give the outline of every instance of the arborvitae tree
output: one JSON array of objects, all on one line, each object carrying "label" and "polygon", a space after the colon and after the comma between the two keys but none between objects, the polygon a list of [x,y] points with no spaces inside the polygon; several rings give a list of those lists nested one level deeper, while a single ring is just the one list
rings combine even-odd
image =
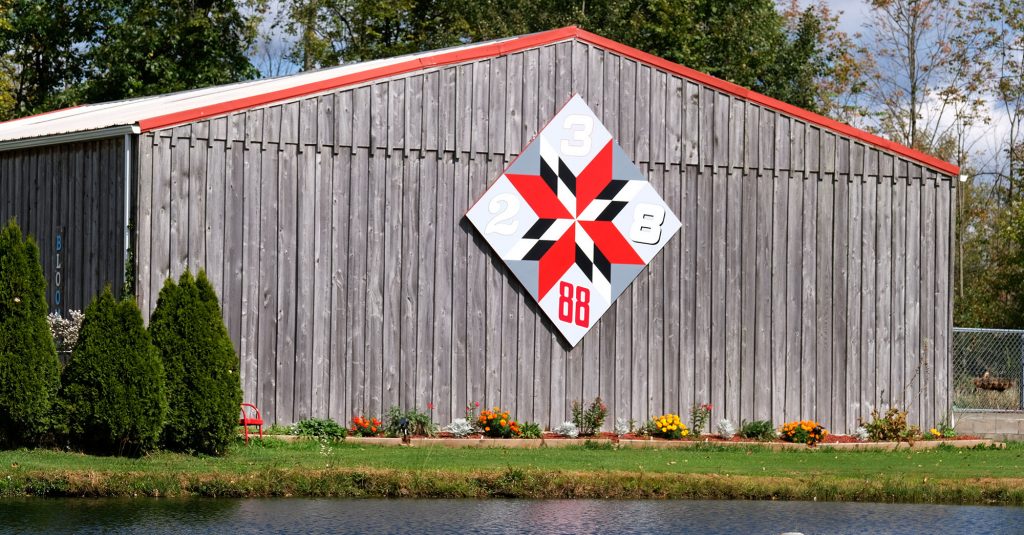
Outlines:
[{"label": "arborvitae tree", "polygon": [[217,295],[202,270],[195,280],[187,270],[176,285],[170,278],[165,282],[150,322],[150,333],[162,357],[167,376],[169,411],[162,442],[168,449],[213,454],[223,454],[236,432],[241,398],[238,358],[223,321]]},{"label": "arborvitae tree", "polygon": [[127,455],[139,455],[157,446],[166,413],[165,376],[158,352],[151,342],[138,307],[133,300],[116,301],[108,287],[86,310],[80,337],[62,377],[61,399],[68,413],[70,439],[84,450],[97,453]]},{"label": "arborvitae tree", "polygon": [[59,382],[58,360],[47,320],[46,284],[39,259],[39,251],[32,237],[23,240],[21,229],[12,219],[0,233],[0,447],[14,447],[34,444],[48,432],[50,410],[56,394]]}]

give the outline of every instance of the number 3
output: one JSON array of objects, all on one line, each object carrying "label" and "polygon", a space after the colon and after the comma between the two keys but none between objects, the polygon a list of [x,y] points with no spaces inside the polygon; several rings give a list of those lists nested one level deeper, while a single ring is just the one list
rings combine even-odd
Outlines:
[{"label": "number 3", "polygon": [[639,243],[654,245],[660,242],[662,231],[662,226],[664,222],[666,213],[663,207],[656,205],[644,203],[639,203],[636,207],[634,213],[634,221],[630,229],[629,238],[633,241]]},{"label": "number 3", "polygon": [[585,156],[590,152],[592,141],[591,137],[594,126],[593,118],[586,115],[573,114],[566,117],[562,127],[572,131],[572,136],[571,140],[562,140],[560,146],[561,153],[568,156]]}]

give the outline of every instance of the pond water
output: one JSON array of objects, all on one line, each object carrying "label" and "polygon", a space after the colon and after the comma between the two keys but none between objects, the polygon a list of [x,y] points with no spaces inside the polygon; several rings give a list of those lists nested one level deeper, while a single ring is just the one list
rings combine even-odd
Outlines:
[{"label": "pond water", "polygon": [[359,533],[471,533],[494,534],[517,533],[554,534],[591,533],[641,533],[776,534],[788,532],[840,534],[867,533],[917,534],[922,533],[1005,534],[1024,533],[1024,508],[998,507],[802,502],[696,501],[512,500],[426,500],[227,499],[30,499],[0,500],[0,533]]}]

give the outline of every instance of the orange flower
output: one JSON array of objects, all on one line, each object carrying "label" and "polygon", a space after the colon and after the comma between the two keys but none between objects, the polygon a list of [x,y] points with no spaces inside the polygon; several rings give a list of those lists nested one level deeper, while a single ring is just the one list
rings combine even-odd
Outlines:
[{"label": "orange flower", "polygon": [[503,427],[507,425],[507,421],[503,419],[500,421],[500,425]]},{"label": "orange flower", "polygon": [[485,427],[485,431],[490,431],[490,427]]}]

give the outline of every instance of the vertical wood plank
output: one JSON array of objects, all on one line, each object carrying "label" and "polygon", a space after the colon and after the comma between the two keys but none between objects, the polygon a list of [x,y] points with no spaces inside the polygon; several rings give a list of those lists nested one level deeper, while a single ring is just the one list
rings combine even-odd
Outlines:
[{"label": "vertical wood plank", "polygon": [[[279,155],[277,198],[270,201],[277,203],[277,224],[269,223],[277,229],[277,281],[273,299],[277,306],[266,310],[276,311],[277,322],[276,351],[276,398],[275,402],[279,423],[291,424],[295,418],[297,384],[296,375],[297,302],[293,297],[297,291],[298,279],[297,265],[298,229],[298,145],[282,144]],[[294,130],[290,119],[282,122],[282,138],[287,140]],[[291,106],[286,106],[284,117],[292,117]]]},{"label": "vertical wood plank", "polygon": [[260,152],[263,157],[258,160],[259,170],[254,172],[259,176],[260,202],[255,213],[259,220],[259,231],[257,259],[259,278],[255,286],[258,292],[258,312],[253,317],[258,317],[259,326],[253,342],[258,344],[257,364],[260,381],[257,395],[262,411],[269,416],[271,422],[290,423],[291,414],[279,413],[277,404],[278,336],[278,260],[279,242],[278,229],[279,169],[278,164],[279,154],[275,144],[271,149]]},{"label": "vertical wood plank", "polygon": [[694,83],[686,82],[685,87],[684,105],[685,109],[683,137],[684,142],[685,160],[685,164],[695,166],[700,164],[699,158],[700,100],[700,86]]},{"label": "vertical wood plank", "polygon": [[[147,325],[151,314],[151,302],[156,302],[148,280],[142,278],[151,272],[151,242],[154,219],[153,215],[154,201],[153,197],[154,167],[154,147],[151,133],[139,137],[136,146],[138,157],[138,170],[136,192],[137,197],[136,212],[136,279],[135,283],[138,302],[143,317]],[[4,158],[5,171],[0,178],[0,207],[13,200],[13,192],[11,187],[16,178],[9,172],[10,159]],[[73,207],[79,203],[69,201],[76,198],[74,187],[74,169],[70,168],[66,180],[69,196],[68,209],[70,222],[69,229],[74,223]],[[5,221],[14,214],[7,204],[5,213],[0,214],[0,220]],[[237,341],[237,337],[232,338]]]},{"label": "vertical wood plank", "polygon": [[[801,246],[801,276],[802,284],[801,317],[800,396],[800,414],[811,418],[816,414],[817,384],[816,370],[818,329],[817,290],[817,230],[818,184],[814,177],[803,174],[802,182],[803,196],[803,220]],[[794,163],[803,160],[798,158],[794,154]]]},{"label": "vertical wood plank", "polygon": [[785,171],[789,178],[786,267],[786,331],[784,420],[789,421],[801,419],[801,394],[804,389],[801,360],[802,350],[803,285],[802,245],[804,221],[803,216],[805,209],[803,203],[804,195],[802,174]]},{"label": "vertical wood plank", "polygon": [[849,380],[847,364],[849,348],[847,344],[848,338],[849,317],[847,305],[848,287],[846,283],[848,275],[848,258],[850,207],[849,183],[845,176],[839,176],[835,178],[834,207],[834,235],[833,275],[835,282],[833,290],[833,357],[832,380],[833,387],[832,398],[832,423],[833,428],[845,425],[847,413],[847,384]]},{"label": "vertical wood plank", "polygon": [[[713,229],[713,203],[712,170],[703,166],[697,178],[697,189],[696,208],[697,212],[696,231],[695,298],[694,361],[694,405],[710,402],[711,362],[711,332],[712,312],[711,307],[712,271],[712,254],[710,254]],[[680,411],[688,411],[688,406]],[[701,133],[706,131],[702,126]]]},{"label": "vertical wood plank", "polygon": [[331,222],[328,247],[330,258],[329,282],[331,291],[327,326],[330,330],[328,351],[330,364],[329,377],[328,416],[344,425],[350,417],[350,396],[352,389],[349,356],[351,334],[348,330],[350,309],[347,299],[352,280],[359,276],[349,271],[349,226],[355,222],[351,210],[352,196],[350,191],[353,165],[351,151],[340,151],[332,156],[325,151],[321,180],[330,180],[330,203],[327,208]]},{"label": "vertical wood plank", "polygon": [[936,184],[934,174],[927,173],[918,179],[921,184],[921,267],[919,273],[921,278],[920,301],[921,312],[920,383],[921,400],[920,405],[920,426],[930,428],[936,421],[934,402],[935,356],[935,307],[936,273],[937,269],[935,253],[936,249]]},{"label": "vertical wood plank", "polygon": [[892,315],[892,259],[891,254],[893,238],[892,229],[892,201],[893,191],[891,178],[882,180],[873,176],[868,179],[877,182],[876,217],[875,233],[877,240],[874,265],[876,285],[875,297],[875,391],[872,398],[872,407],[879,407],[891,393],[891,338],[893,333],[891,329]]},{"label": "vertical wood plank", "polygon": [[[860,179],[841,174],[839,179],[847,181],[848,187],[849,210],[847,248],[847,274],[846,278],[847,294],[847,316],[848,328],[847,332],[846,401],[846,419],[842,423],[844,429],[853,429],[860,410],[860,394],[863,381],[861,374],[861,314],[862,310],[861,293],[861,283],[862,205],[861,201],[863,185]],[[849,143],[844,143],[843,147],[848,147]]]},{"label": "vertical wood plank", "polygon": [[[312,361],[311,416],[319,418],[330,418],[331,390],[338,385],[332,382],[332,374],[337,371],[332,342],[334,327],[332,315],[341,313],[334,305],[335,293],[333,278],[333,256],[332,248],[334,223],[333,216],[334,197],[333,186],[333,151],[316,152],[313,164],[313,186],[315,193],[313,201],[313,261],[311,286],[313,293],[313,305],[310,319],[312,344],[308,346],[313,354],[309,357]],[[304,214],[299,215],[305,219]]]},{"label": "vertical wood plank", "polygon": [[757,218],[762,223],[757,225],[756,242],[756,287],[755,320],[756,330],[754,359],[755,363],[754,378],[754,418],[764,420],[772,420],[772,405],[771,392],[773,377],[771,368],[772,360],[772,238],[773,226],[764,222],[773,221],[773,180],[769,177],[757,175]]},{"label": "vertical wood plank", "polygon": [[857,418],[868,420],[870,416],[869,406],[875,405],[875,385],[877,365],[875,340],[877,340],[875,310],[877,256],[875,239],[877,227],[876,218],[877,196],[877,180],[873,177],[866,177],[859,185],[864,189],[861,205],[862,213],[861,256],[861,337],[860,341],[861,365]]},{"label": "vertical wood plank", "polygon": [[[418,353],[423,353],[418,348],[429,347],[429,342],[425,345],[418,345],[417,308],[421,292],[419,275],[420,259],[426,259],[431,257],[410,253],[422,245],[421,229],[419,225],[419,212],[420,158],[413,154],[404,163],[401,192],[401,197],[395,201],[403,216],[403,224],[398,230],[398,248],[395,252],[399,276],[398,293],[393,286],[390,291],[396,294],[398,306],[395,310],[398,357],[397,404],[405,408],[426,409],[417,398],[418,375],[428,375],[417,368]],[[396,151],[392,159],[400,157]]]},{"label": "vertical wood plank", "polygon": [[925,371],[922,367],[921,328],[921,270],[922,266],[921,255],[921,195],[922,187],[920,181],[912,178],[907,186],[906,219],[906,252],[905,297],[906,301],[905,318],[906,329],[904,367],[904,410],[911,410],[911,420],[919,424],[922,402],[920,391],[921,374]]},{"label": "vertical wood plank", "polygon": [[402,230],[410,221],[403,210],[405,161],[399,149],[387,152],[384,158],[383,194],[381,218],[383,226],[383,280],[381,289],[383,300],[381,369],[382,369],[381,413],[400,405],[402,397],[401,370],[402,297],[403,293],[402,264]]},{"label": "vertical wood plank", "polygon": [[816,213],[817,238],[816,243],[816,271],[817,275],[816,294],[816,331],[817,337],[816,344],[817,350],[815,366],[816,386],[815,420],[827,427],[831,427],[833,421],[831,411],[835,389],[832,383],[833,375],[833,344],[834,304],[833,285],[834,275],[833,248],[834,232],[835,184],[830,175],[812,175],[812,179],[816,181],[817,208]]},{"label": "vertical wood plank", "polygon": [[436,223],[435,232],[436,240],[433,291],[434,295],[433,322],[433,340],[434,369],[432,386],[433,392],[432,397],[436,412],[442,418],[450,419],[460,417],[465,400],[461,400],[461,405],[453,398],[459,379],[456,372],[453,336],[464,338],[464,333],[456,333],[454,328],[453,301],[457,286],[462,286],[461,279],[455,278],[455,241],[465,242],[465,238],[459,233],[454,208],[455,202],[454,168],[449,154],[443,156],[428,154],[427,159],[431,161],[425,164],[427,180],[436,179],[436,212],[427,204],[426,213],[434,213]]},{"label": "vertical wood plank", "polygon": [[[237,248],[232,248],[229,241],[228,255],[232,260],[230,273],[239,280],[238,290],[241,307],[239,330],[240,335],[239,346],[243,378],[243,394],[247,401],[257,403],[268,419],[273,417],[273,413],[267,413],[268,408],[263,406],[264,399],[259,364],[259,314],[261,310],[260,281],[260,253],[262,248],[260,240],[261,194],[261,150],[249,150],[240,136],[232,142],[231,181],[239,190],[241,197],[239,224],[233,226],[235,232],[240,232]],[[232,122],[233,127],[240,124],[241,120]]]},{"label": "vertical wood plank", "polygon": [[[356,151],[352,158],[351,167],[346,169],[341,182],[349,184],[348,207],[349,217],[345,229],[347,236],[347,272],[339,275],[347,278],[345,360],[349,416],[368,414],[369,409],[366,390],[367,378],[370,374],[367,365],[367,350],[368,330],[365,304],[370,290],[368,267],[369,247],[370,187],[370,163],[369,152],[364,149]],[[375,240],[379,240],[379,233],[372,233]],[[372,270],[379,271],[379,267]]]},{"label": "vertical wood plank", "polygon": [[[314,409],[314,396],[318,397],[315,405],[325,405],[320,394],[325,386],[321,373],[326,367],[322,351],[316,353],[314,346],[318,343],[322,348],[324,341],[316,341],[316,313],[317,297],[329,294],[329,287],[317,285],[316,273],[319,254],[316,211],[318,202],[317,151],[307,149],[298,154],[296,183],[297,191],[296,217],[297,222],[295,256],[296,270],[295,290],[290,296],[286,293],[282,296],[295,301],[295,364],[294,417],[296,421],[310,417]],[[310,121],[303,117],[301,132]],[[329,192],[324,192],[323,198],[330,198]],[[315,136],[306,140],[315,141]]]},{"label": "vertical wood plank", "polygon": [[[664,317],[664,393],[661,404],[667,412],[679,410],[680,402],[680,365],[684,355],[680,348],[681,320],[681,274],[682,266],[681,237],[677,236],[669,241],[661,253],[665,257],[664,268],[664,286],[658,289],[662,291],[661,299],[665,302]],[[683,173],[679,164],[669,165],[663,190],[665,202],[673,213],[683,215],[681,206]],[[609,337],[610,325],[606,326],[602,333],[606,343],[602,348],[602,392],[611,392],[614,388],[614,379],[605,369],[613,367],[614,338]],[[681,95],[677,95],[677,99],[681,100]]]},{"label": "vertical wood plank", "polygon": [[[711,347],[710,358],[707,364],[710,378],[709,402],[721,411],[725,408],[727,367],[726,342],[727,331],[726,322],[727,291],[726,284],[726,244],[728,243],[727,222],[728,167],[716,167],[713,175],[712,194],[711,273]],[[716,149],[719,144],[728,133],[719,131],[721,117],[717,117],[715,129]],[[720,100],[716,110],[728,112],[727,104]]]},{"label": "vertical wood plank", "polygon": [[[450,353],[430,352],[426,349],[435,347],[434,330],[435,323],[446,324],[448,319],[435,314],[435,270],[439,262],[450,261],[450,257],[443,259],[439,257],[437,244],[439,240],[438,229],[437,212],[451,210],[451,197],[439,197],[437,175],[438,161],[435,155],[427,155],[418,161],[418,192],[416,196],[419,220],[417,245],[419,249],[417,271],[417,295],[415,316],[416,326],[415,363],[416,388],[415,406],[421,410],[426,409],[428,402],[438,409],[440,395],[434,395],[436,383],[450,381]],[[451,283],[450,279],[440,287],[450,291]],[[444,251],[450,256],[450,246]],[[444,408],[448,409],[448,404],[444,402]],[[448,206],[442,207],[445,202]]]},{"label": "vertical wood plank", "polygon": [[[906,303],[907,243],[907,227],[909,223],[907,219],[907,183],[905,179],[891,178],[894,190],[892,205],[892,311],[891,391],[886,400],[880,400],[880,404],[901,407],[905,407],[905,362],[908,358],[906,347],[906,335],[907,307]],[[892,167],[888,172],[892,173]]]},{"label": "vertical wood plank", "polygon": [[[697,244],[698,224],[697,208],[698,204],[699,168],[695,166],[686,166],[682,178],[681,226],[680,230],[681,258],[680,280],[681,288],[680,367],[679,386],[679,412],[684,411],[696,402],[695,388],[696,346],[696,300],[696,279],[698,248]],[[621,308],[617,309],[621,315]],[[629,336],[627,332],[622,336]]]},{"label": "vertical wood plank", "polygon": [[743,170],[741,181],[742,196],[741,203],[741,245],[742,249],[741,260],[741,305],[740,356],[740,407],[738,419],[755,419],[755,362],[756,356],[755,349],[758,330],[756,308],[758,302],[756,291],[758,281],[757,276],[758,226],[758,191],[759,181],[755,171]]},{"label": "vertical wood plank", "polygon": [[779,422],[785,419],[787,355],[787,266],[786,261],[789,188],[789,172],[776,172],[772,178],[773,198],[771,240],[772,238],[771,257],[771,347],[770,365],[771,369],[771,413],[773,421]]},{"label": "vertical wood plank", "polygon": [[384,388],[385,361],[392,356],[386,352],[390,345],[385,349],[384,329],[385,311],[386,302],[385,297],[385,281],[393,279],[385,275],[389,267],[385,260],[386,246],[396,224],[388,221],[387,196],[390,188],[388,160],[386,151],[378,149],[373,151],[369,162],[368,213],[366,262],[367,280],[363,314],[366,321],[364,357],[365,366],[364,387],[364,410],[367,414],[380,415],[387,409]]}]

